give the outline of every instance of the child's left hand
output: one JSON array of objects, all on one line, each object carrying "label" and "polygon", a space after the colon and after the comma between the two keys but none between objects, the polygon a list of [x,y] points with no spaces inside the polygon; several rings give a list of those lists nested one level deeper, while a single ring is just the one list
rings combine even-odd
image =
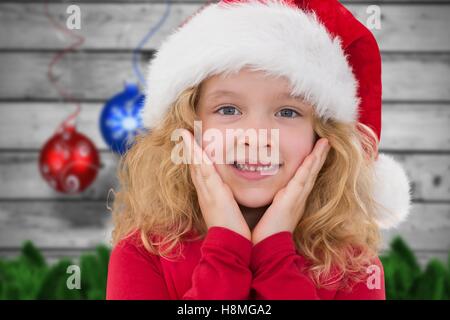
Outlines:
[{"label": "child's left hand", "polygon": [[294,231],[304,212],[306,201],[314,185],[316,179],[326,159],[330,147],[326,138],[322,138],[317,141],[312,152],[307,156],[285,188],[282,189],[276,194],[272,203],[252,231],[252,241],[254,245],[269,236],[282,231]]}]

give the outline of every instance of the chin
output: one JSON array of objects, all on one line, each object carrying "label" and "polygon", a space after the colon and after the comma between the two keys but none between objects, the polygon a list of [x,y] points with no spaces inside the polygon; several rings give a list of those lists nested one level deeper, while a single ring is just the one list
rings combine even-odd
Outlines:
[{"label": "chin", "polygon": [[256,208],[263,207],[270,204],[272,202],[276,192],[265,189],[255,188],[247,188],[239,187],[241,188],[232,189],[233,193],[237,203],[243,206],[251,208]]}]

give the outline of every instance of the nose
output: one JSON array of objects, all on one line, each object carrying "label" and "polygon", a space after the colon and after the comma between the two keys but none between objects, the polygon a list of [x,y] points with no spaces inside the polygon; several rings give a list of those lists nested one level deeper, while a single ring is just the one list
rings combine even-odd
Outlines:
[{"label": "nose", "polygon": [[263,131],[267,129],[263,129],[261,130],[256,130],[256,138],[252,135],[246,135],[243,137],[244,141],[244,146],[249,147],[255,146],[259,148],[270,148],[271,146],[270,137]]},{"label": "nose", "polygon": [[273,144],[273,130],[279,130],[273,127],[269,119],[263,114],[259,114],[255,113],[254,115],[248,117],[245,121],[241,123],[241,127],[243,130],[242,134],[238,138],[238,142],[246,147],[263,148],[271,148]]}]

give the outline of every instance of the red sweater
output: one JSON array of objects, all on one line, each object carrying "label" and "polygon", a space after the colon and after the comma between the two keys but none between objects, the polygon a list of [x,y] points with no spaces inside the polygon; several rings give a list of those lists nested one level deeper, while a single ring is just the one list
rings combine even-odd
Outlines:
[{"label": "red sweater", "polygon": [[274,234],[253,245],[251,241],[232,230],[222,227],[211,227],[203,239],[190,242],[183,242],[183,257],[174,262],[149,253],[131,237],[122,240],[112,250],[109,263],[106,299],[195,299],[252,300],[273,299],[385,299],[383,268],[378,258],[374,262],[381,270],[380,289],[369,289],[365,281],[354,285],[351,292],[323,289],[317,289],[309,277],[300,271],[305,264],[305,259],[297,252],[291,232],[285,231]]}]

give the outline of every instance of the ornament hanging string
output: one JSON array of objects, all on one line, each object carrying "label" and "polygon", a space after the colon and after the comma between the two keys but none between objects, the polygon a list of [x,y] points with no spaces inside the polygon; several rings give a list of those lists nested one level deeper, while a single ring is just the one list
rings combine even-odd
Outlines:
[{"label": "ornament hanging string", "polygon": [[166,0],[166,8],[164,13],[156,25],[152,26],[152,27],[139,43],[137,47],[133,51],[133,57],[132,61],[133,67],[134,72],[139,81],[141,86],[145,88],[145,80],[139,67],[140,53],[142,48],[148,41],[161,27],[164,23],[168,16],[170,12],[171,6],[171,0]]},{"label": "ornament hanging string", "polygon": [[[166,0],[166,5],[167,3],[166,9],[163,15],[156,25],[153,26],[140,42],[137,47],[133,51],[133,70],[141,85],[141,86],[145,88],[145,84],[146,82],[139,67],[140,53],[142,48],[148,41],[161,27],[164,23],[168,16],[170,12],[171,4],[171,0]],[[211,0],[208,0],[203,6],[199,8],[198,12],[206,6],[210,4]],[[179,27],[182,27],[185,23],[189,21],[191,17],[189,17],[181,23]]]},{"label": "ornament hanging string", "polygon": [[80,102],[62,87],[58,85],[58,79],[54,76],[53,72],[53,68],[55,64],[59,62],[64,56],[70,52],[77,51],[75,50],[84,44],[85,38],[79,35],[62,25],[57,22],[50,14],[48,8],[48,0],[44,3],[45,10],[45,14],[54,27],[68,36],[76,38],[76,41],[69,46],[64,48],[56,54],[55,54],[50,63],[47,70],[47,76],[49,80],[54,87],[62,98],[66,101],[73,102],[76,106],[76,110],[59,125],[57,129],[57,132],[62,130],[64,127],[68,128],[72,128],[76,125],[70,122],[75,122],[78,115],[81,109]]}]

